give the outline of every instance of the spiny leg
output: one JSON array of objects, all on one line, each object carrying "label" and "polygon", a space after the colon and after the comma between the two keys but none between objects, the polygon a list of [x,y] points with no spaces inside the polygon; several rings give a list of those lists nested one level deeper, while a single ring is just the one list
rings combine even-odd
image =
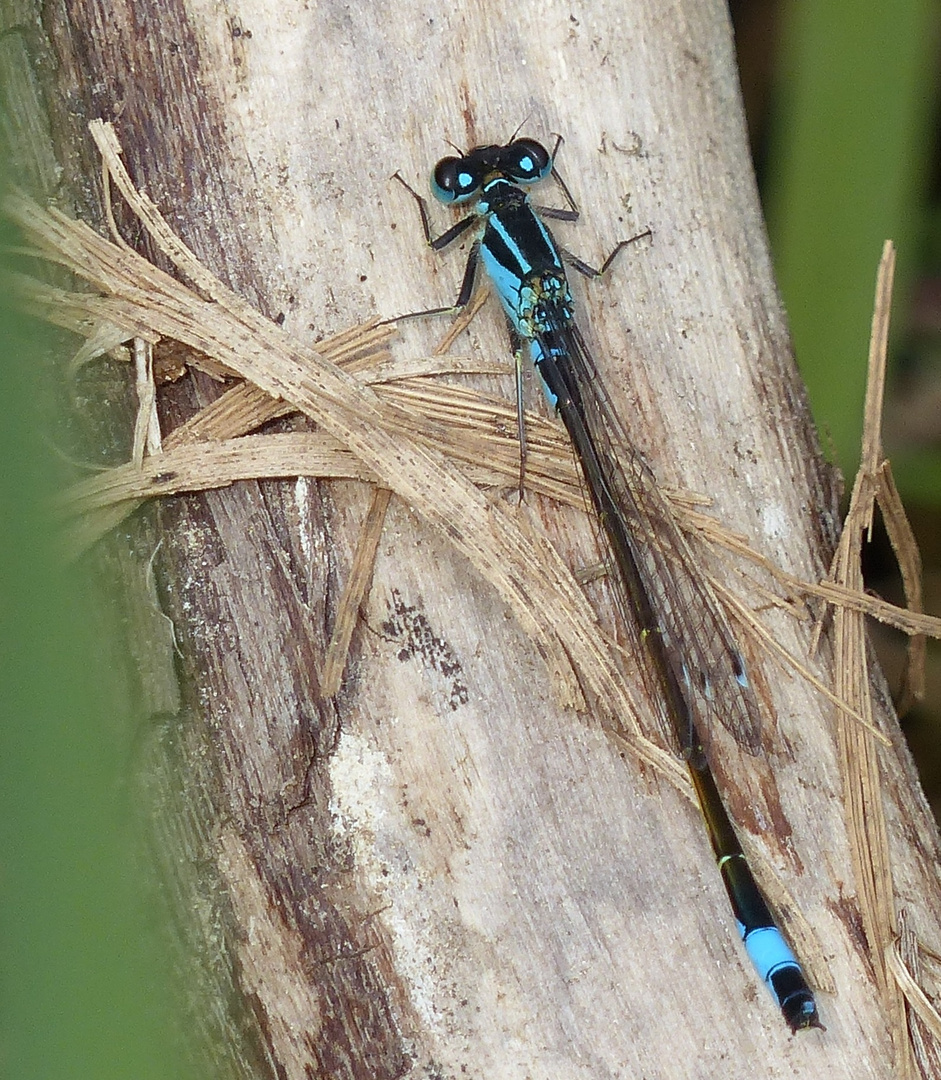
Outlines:
[{"label": "spiny leg", "polygon": [[565,262],[582,275],[590,279],[601,277],[606,273],[616,258],[624,248],[644,238],[652,237],[652,230],[648,228],[628,239],[619,241],[606,258],[600,268],[595,268],[565,249],[560,249]]},{"label": "spiny leg", "polygon": [[[432,236],[426,200],[412,188],[397,171],[392,178],[398,180],[412,196],[418,205],[424,236],[429,247],[436,252],[441,251],[480,220],[478,215],[472,214],[462,219],[436,238]],[[473,293],[479,254],[479,240],[474,243],[469,254],[460,290],[456,301],[451,305],[413,312],[384,321],[391,322],[413,319],[418,317],[442,314],[454,314],[467,306]]]}]

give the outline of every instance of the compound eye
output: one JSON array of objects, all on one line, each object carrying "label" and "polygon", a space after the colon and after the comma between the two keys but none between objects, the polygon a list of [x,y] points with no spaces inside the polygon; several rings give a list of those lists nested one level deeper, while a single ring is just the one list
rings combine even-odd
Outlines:
[{"label": "compound eye", "polygon": [[467,158],[445,157],[438,162],[433,172],[431,180],[431,188],[435,198],[444,203],[460,203],[473,197],[480,188],[481,178],[478,170]]},{"label": "compound eye", "polygon": [[539,182],[550,174],[552,167],[552,159],[547,150],[537,141],[525,138],[516,140],[506,148],[507,158],[507,171],[516,182],[530,184]]}]

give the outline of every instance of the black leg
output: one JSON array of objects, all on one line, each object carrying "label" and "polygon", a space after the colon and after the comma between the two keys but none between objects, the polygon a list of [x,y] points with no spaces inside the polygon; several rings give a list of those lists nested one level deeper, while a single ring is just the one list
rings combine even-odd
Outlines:
[{"label": "black leg", "polygon": [[453,306],[456,310],[465,307],[469,302],[474,291],[476,272],[479,260],[479,240],[471,246],[467,261],[460,291],[457,300]]},{"label": "black leg", "polygon": [[524,500],[527,453],[527,443],[524,412],[523,395],[523,342],[516,329],[511,322],[507,320],[510,342],[516,365],[516,388],[517,424],[520,456],[518,487],[519,501],[521,505]]},{"label": "black leg", "polygon": [[[392,178],[398,180],[412,196],[418,205],[424,236],[429,246],[438,253],[480,220],[478,215],[470,214],[436,238],[432,236],[428,214],[426,200],[414,190],[397,171]],[[394,322],[413,319],[423,316],[454,313],[467,305],[473,293],[479,254],[479,241],[474,243],[469,254],[460,291],[454,304],[447,306],[413,312],[382,322]]]},{"label": "black leg", "polygon": [[[640,239],[653,236],[649,228],[642,232],[617,244],[604,261],[600,269],[596,269],[573,254],[563,249],[562,254],[566,262],[578,272],[589,278],[595,278],[604,275],[622,249]],[[580,211],[562,177],[553,165],[551,173],[562,192],[568,204],[568,208],[560,208],[539,206],[535,208],[541,216],[554,220],[574,222],[580,218]],[[557,142],[552,154],[553,162],[562,143],[562,137],[557,135]]]},{"label": "black leg", "polygon": [[600,268],[594,268],[576,256],[562,248],[561,253],[566,263],[584,276],[590,278],[596,278],[605,274],[621,251],[632,243],[644,238],[652,237],[652,232],[649,228],[628,239],[620,241],[613,249],[604,261]]},{"label": "black leg", "polygon": [[410,186],[397,171],[392,178],[398,180],[412,196],[415,200],[418,206],[426,242],[436,252],[442,250],[474,224],[480,220],[477,214],[471,214],[462,219],[435,239],[432,235],[427,209],[427,201]]}]

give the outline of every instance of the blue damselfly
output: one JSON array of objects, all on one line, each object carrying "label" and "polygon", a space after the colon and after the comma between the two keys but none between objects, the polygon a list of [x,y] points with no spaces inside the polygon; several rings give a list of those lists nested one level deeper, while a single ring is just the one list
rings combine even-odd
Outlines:
[{"label": "blue damselfly", "polygon": [[[437,252],[477,227],[460,291],[451,311],[469,303],[481,262],[500,299],[518,356],[524,347],[540,375],[547,398],[563,421],[578,456],[590,498],[613,552],[617,580],[631,608],[699,799],[707,830],[746,950],[776,1000],[791,1030],[821,1026],[812,992],[795,957],[782,936],[747,863],[716,786],[703,737],[717,718],[751,752],[758,751],[760,715],[742,656],[726,616],[697,571],[691,551],[645,461],[628,438],[605,393],[586,343],[574,320],[574,307],[560,250],[542,219],[576,221],[579,211],[553,165],[560,138],[551,154],[534,139],[516,138],[508,144],[478,147],[463,155],[444,157],[434,168],[431,185],[437,200],[456,205],[474,203],[473,212],[434,239],[424,199],[396,174],[417,201],[427,242]],[[553,175],[569,203],[569,208],[534,208],[525,189]],[[601,276],[628,241],[620,242],[598,270],[566,253],[565,260],[586,277]]]}]

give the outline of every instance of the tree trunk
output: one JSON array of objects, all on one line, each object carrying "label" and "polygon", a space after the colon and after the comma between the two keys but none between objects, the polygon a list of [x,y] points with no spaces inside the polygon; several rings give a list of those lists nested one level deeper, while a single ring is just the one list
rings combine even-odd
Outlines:
[{"label": "tree trunk", "polygon": [[[893,1045],[857,914],[832,707],[803,680],[749,649],[767,709],[763,758],[725,747],[717,772],[731,815],[741,828],[814,981],[836,989],[818,1000],[825,1029],[791,1036],[745,958],[695,807],[608,736],[602,705],[578,712],[561,704],[541,652],[465,556],[400,498],[392,497],[341,692],[325,701],[320,689],[325,653],[372,492],[366,483],[259,480],[163,503],[160,581],[181,654],[185,707],[154,736],[147,768],[184,778],[184,809],[166,843],[183,845],[189,924],[225,928],[199,946],[215,981],[200,982],[211,1065],[220,1075],[351,1078],[444,1077],[889,1077]],[[837,534],[831,475],[821,458],[776,294],[746,141],[727,13],[719,3],[553,5],[342,5],[165,3],[79,1],[44,11],[67,108],[51,108],[60,155],[87,185],[97,169],[90,141],[78,142],[74,115],[115,121],[131,175],[210,270],[298,339],[310,342],[355,323],[450,303],[461,281],[462,254],[436,256],[425,248],[412,199],[389,178],[396,169],[416,188],[449,147],[506,141],[518,128],[552,146],[552,132],[565,136],[557,164],[583,212],[580,223],[555,230],[563,245],[597,266],[616,241],[650,226],[654,241],[626,251],[601,283],[574,282],[578,307],[611,397],[660,480],[710,495],[714,515],[787,571],[812,582],[824,575]],[[894,721],[881,716],[895,743],[881,760],[898,897],[930,944],[939,911],[937,836]],[[576,568],[599,559],[596,532],[587,516],[535,495],[502,506],[553,542]],[[494,302],[484,307],[457,348],[506,363],[506,378],[477,384],[514,392],[504,324]],[[219,392],[206,376],[190,376],[161,393],[166,431]],[[811,627],[769,610],[761,615],[774,636],[829,682],[830,649],[808,660]],[[405,323],[396,354],[427,356],[445,328],[439,319]]]}]

